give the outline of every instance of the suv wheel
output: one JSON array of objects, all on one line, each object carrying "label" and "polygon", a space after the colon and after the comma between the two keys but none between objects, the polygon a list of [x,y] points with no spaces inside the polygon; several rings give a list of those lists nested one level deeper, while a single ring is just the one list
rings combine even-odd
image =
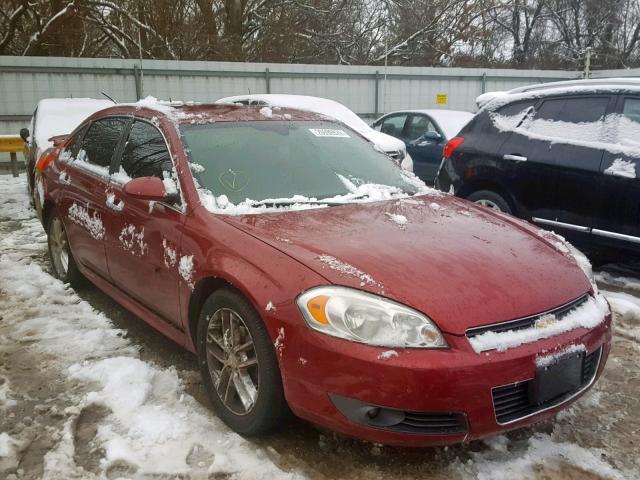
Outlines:
[{"label": "suv wheel", "polygon": [[486,190],[482,190],[471,193],[466,199],[484,207],[501,211],[505,213],[511,214],[512,210],[507,201],[500,195],[492,191]]},{"label": "suv wheel", "polygon": [[249,435],[260,435],[268,433],[281,426],[289,412],[284,395],[280,371],[274,347],[262,319],[244,297],[233,289],[219,289],[209,296],[202,307],[198,322],[197,347],[202,381],[216,413],[227,425],[240,434]]}]

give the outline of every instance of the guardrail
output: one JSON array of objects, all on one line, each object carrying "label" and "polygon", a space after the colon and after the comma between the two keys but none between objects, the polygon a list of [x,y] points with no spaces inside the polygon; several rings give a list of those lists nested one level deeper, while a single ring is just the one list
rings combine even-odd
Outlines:
[{"label": "guardrail", "polygon": [[26,145],[23,139],[18,135],[0,135],[0,152],[9,153],[10,157],[11,171],[14,178],[19,176],[17,160],[17,153],[22,152],[24,153]]}]

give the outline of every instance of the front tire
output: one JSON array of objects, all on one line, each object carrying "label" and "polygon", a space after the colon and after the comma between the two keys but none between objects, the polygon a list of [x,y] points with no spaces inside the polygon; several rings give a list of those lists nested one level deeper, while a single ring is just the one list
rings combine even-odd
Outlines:
[{"label": "front tire", "polygon": [[75,261],[71,252],[65,228],[61,218],[55,211],[50,216],[47,225],[47,230],[48,250],[54,276],[63,282],[71,284],[72,288],[82,286],[84,282],[84,278],[77,268]]},{"label": "front tire", "polygon": [[512,214],[512,210],[508,202],[499,194],[489,190],[481,190],[474,192],[467,197],[468,200],[487,208],[497,210],[508,214]]},{"label": "front tire", "polygon": [[270,433],[282,425],[289,412],[284,395],[280,371],[275,350],[262,319],[246,299],[235,290],[224,288],[212,293],[204,303],[199,316],[197,336],[197,348],[202,381],[216,413],[227,425],[240,434],[254,436]]}]

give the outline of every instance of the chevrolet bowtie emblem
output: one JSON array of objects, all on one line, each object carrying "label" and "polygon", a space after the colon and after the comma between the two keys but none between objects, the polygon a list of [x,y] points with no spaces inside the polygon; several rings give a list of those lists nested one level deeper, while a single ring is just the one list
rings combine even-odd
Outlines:
[{"label": "chevrolet bowtie emblem", "polygon": [[558,322],[556,315],[552,314],[545,314],[535,321],[534,326],[537,329],[544,329],[550,327]]}]

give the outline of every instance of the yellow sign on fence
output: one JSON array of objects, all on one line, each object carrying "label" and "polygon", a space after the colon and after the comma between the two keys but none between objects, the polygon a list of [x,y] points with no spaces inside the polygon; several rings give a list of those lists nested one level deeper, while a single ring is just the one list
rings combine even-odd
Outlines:
[{"label": "yellow sign on fence", "polygon": [[0,135],[0,152],[11,152],[15,153],[20,152],[24,150],[25,144],[24,140],[18,135]]},{"label": "yellow sign on fence", "polygon": [[441,105],[446,105],[447,103],[447,98],[448,100],[447,94],[437,94],[436,97],[436,104]]}]

